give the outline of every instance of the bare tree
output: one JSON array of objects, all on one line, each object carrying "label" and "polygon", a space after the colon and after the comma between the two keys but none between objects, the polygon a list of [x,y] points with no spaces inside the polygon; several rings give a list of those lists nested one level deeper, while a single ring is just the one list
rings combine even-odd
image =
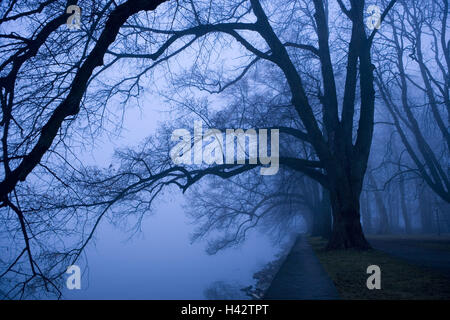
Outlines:
[{"label": "bare tree", "polygon": [[444,119],[449,119],[450,111],[449,95],[450,75],[450,44],[446,39],[448,12],[448,1],[444,0],[431,1],[400,1],[400,4],[387,20],[386,28],[382,31],[382,40],[386,43],[385,50],[379,54],[384,61],[381,68],[377,69],[377,83],[380,90],[381,97],[392,117],[395,128],[412,162],[402,161],[402,171],[415,173],[427,182],[429,187],[446,202],[450,201],[450,184],[448,167],[450,138],[448,120],[446,126]]},{"label": "bare tree", "polygon": [[[234,79],[224,83],[220,79],[214,81],[197,72],[189,80],[189,85],[207,91],[220,93],[238,81],[259,61],[265,61],[276,66],[284,77],[288,87],[292,105],[304,130],[290,127],[286,128],[293,136],[310,144],[314,151],[316,160],[309,160],[301,158],[280,158],[280,163],[301,172],[320,183],[329,190],[333,214],[333,231],[328,248],[370,248],[362,232],[360,221],[359,199],[372,140],[375,96],[372,59],[370,53],[377,30],[366,34],[364,17],[365,1],[351,1],[349,10],[342,1],[338,1],[340,10],[336,13],[342,24],[351,25],[351,34],[350,41],[342,40],[344,48],[331,48],[329,44],[330,33],[327,2],[313,0],[313,9],[304,2],[290,11],[304,19],[314,33],[312,37],[306,38],[306,43],[293,42],[280,35],[280,31],[290,31],[284,23],[276,24],[278,17],[273,13],[271,24],[266,12],[274,9],[269,4],[265,10],[260,2],[251,0],[249,8],[245,3],[238,3],[233,11],[235,15],[217,18],[199,4],[194,7],[194,20],[196,26],[176,31],[155,30],[138,25],[129,26],[142,31],[147,30],[155,33],[168,34],[170,39],[177,39],[184,36],[202,36],[212,33],[229,35],[253,55],[249,63],[241,68],[242,73]],[[202,170],[194,170],[184,177],[186,182],[180,186],[184,191],[203,176],[211,174],[226,178],[236,175],[255,167],[248,164],[231,169],[229,165],[223,165]],[[340,50],[347,54],[348,58],[342,69],[346,68],[344,91],[340,92],[336,87],[333,60],[334,54]],[[306,73],[297,63],[300,50],[317,61],[317,69]],[[120,58],[146,58],[145,54],[131,55],[117,52],[113,54]],[[252,43],[253,38],[245,38],[244,31],[257,36],[259,44],[267,48],[261,49]],[[360,104],[358,129],[354,131],[355,111]],[[382,21],[397,1],[390,1],[382,15]],[[315,88],[309,86],[304,78],[309,76],[316,82]],[[339,116],[339,98],[342,98],[341,116]],[[335,67],[341,71],[342,64],[335,63]],[[239,22],[255,18],[256,22]],[[360,102],[355,101],[359,90]],[[181,170],[172,168],[167,170]]]},{"label": "bare tree", "polygon": [[[181,53],[195,57],[188,81],[181,82],[169,71],[166,76],[178,87],[219,95],[238,85],[251,70],[262,64],[274,69],[274,73],[282,77],[285,91],[283,98],[291,120],[272,123],[289,141],[280,159],[280,165],[316,181],[328,190],[333,216],[333,227],[328,249],[349,248],[366,249],[370,247],[361,229],[359,201],[373,136],[375,92],[371,52],[378,29],[367,33],[364,19],[365,1],[340,1],[334,6],[323,0],[291,2],[232,1],[225,3],[178,1],[167,4],[159,19],[149,14],[164,1],[127,0],[117,4],[113,0],[98,3],[48,1],[37,4],[14,1],[2,4],[1,25],[21,19],[31,25],[21,34],[2,33],[0,77],[3,134],[2,139],[3,178],[0,184],[0,199],[5,217],[5,239],[16,245],[0,276],[11,286],[6,297],[26,296],[26,289],[41,285],[52,286],[58,294],[58,280],[68,262],[76,262],[93,236],[100,221],[108,213],[114,221],[134,214],[139,222],[144,213],[151,210],[153,200],[163,190],[175,185],[184,192],[206,176],[229,179],[249,172],[261,164],[222,164],[198,167],[174,165],[169,155],[171,131],[183,121],[163,127],[155,136],[149,138],[137,149],[120,150],[116,155],[117,163],[108,169],[87,168],[79,162],[70,144],[75,140],[77,125],[92,135],[95,127],[103,128],[103,109],[121,96],[123,105],[140,97],[145,78],[156,67],[165,65],[167,70],[172,70],[171,62]],[[238,72],[212,72],[208,68],[211,55],[219,48],[224,50],[230,46],[240,46]],[[80,32],[69,33],[61,28],[69,16],[65,10],[68,5],[79,3],[89,20]],[[186,107],[201,115],[202,105],[183,101]],[[381,23],[397,1],[392,0],[385,7],[381,17]],[[74,238],[66,240],[70,245],[60,242],[60,235],[69,230]],[[221,121],[219,112],[215,123],[236,124],[231,121]],[[11,275],[21,275],[21,283],[14,283]],[[350,37],[342,37],[338,32],[350,30]],[[336,86],[336,80],[344,82],[342,90]],[[258,85],[250,81],[251,89],[258,90]],[[18,241],[17,234],[21,234],[22,246]],[[42,13],[47,18],[43,21],[38,16]],[[117,67],[122,73],[113,75]]]},{"label": "bare tree", "polygon": [[[6,298],[26,297],[35,293],[41,287],[60,296],[60,277],[69,261],[81,253],[68,249],[71,235],[77,235],[76,221],[81,215],[69,216],[62,214],[56,217],[51,212],[39,211],[26,197],[33,195],[45,203],[45,186],[61,184],[67,192],[71,188],[54,171],[61,162],[68,168],[74,168],[70,161],[70,149],[66,137],[73,134],[71,125],[76,117],[86,112],[93,117],[95,110],[89,113],[89,99],[85,97],[88,84],[95,68],[102,65],[105,54],[116,38],[121,27],[129,17],[141,11],[153,11],[162,1],[129,0],[117,6],[114,1],[97,2],[57,1],[5,1],[1,3],[0,20],[2,31],[0,35],[0,99],[2,114],[2,136],[0,198],[2,210],[2,239],[8,249],[7,259],[1,262],[0,280]],[[85,27],[78,32],[72,32],[64,26],[71,13],[66,13],[66,8],[77,3],[84,8]],[[59,237],[64,233],[68,239],[66,244],[60,244]],[[40,215],[33,215],[38,210]]]}]

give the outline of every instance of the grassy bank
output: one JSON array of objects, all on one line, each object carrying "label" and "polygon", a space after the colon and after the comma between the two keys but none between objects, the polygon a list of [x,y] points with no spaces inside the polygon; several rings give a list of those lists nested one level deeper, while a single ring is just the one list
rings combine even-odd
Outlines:
[{"label": "grassy bank", "polygon": [[[325,239],[312,237],[309,240],[319,260],[333,281],[342,299],[450,299],[450,278],[434,271],[412,265],[402,260],[376,250],[371,250],[363,252],[352,250],[326,251],[324,248],[326,243]],[[369,276],[366,272],[368,265],[378,265],[381,269],[381,290],[371,290],[367,289],[366,282]]]},{"label": "grassy bank", "polygon": [[385,242],[394,242],[398,244],[404,244],[406,245],[428,249],[450,252],[450,235],[441,235],[441,236],[429,234],[420,234],[408,235],[402,234],[404,235],[375,235],[365,236],[369,240],[381,240]]}]

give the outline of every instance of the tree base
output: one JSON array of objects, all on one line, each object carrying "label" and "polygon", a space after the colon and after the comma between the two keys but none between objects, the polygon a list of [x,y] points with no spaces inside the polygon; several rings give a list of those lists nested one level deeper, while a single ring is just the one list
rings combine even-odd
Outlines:
[{"label": "tree base", "polygon": [[328,250],[352,249],[359,250],[366,250],[373,249],[369,243],[366,239],[363,233],[359,220],[348,222],[344,221],[340,223],[338,222],[333,224],[333,231],[326,248]]}]

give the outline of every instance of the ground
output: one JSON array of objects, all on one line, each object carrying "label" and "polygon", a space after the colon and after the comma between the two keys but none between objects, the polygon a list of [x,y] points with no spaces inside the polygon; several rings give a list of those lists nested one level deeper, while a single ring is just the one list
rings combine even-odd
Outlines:
[{"label": "ground", "polygon": [[445,274],[450,277],[450,236],[424,235],[379,235],[373,236],[366,237],[375,249],[380,250],[397,257],[405,260],[410,263],[420,266],[431,268]]},{"label": "ground", "polygon": [[289,253],[275,276],[271,284],[264,294],[264,299],[302,300],[324,300],[339,299],[339,295],[333,282],[327,274],[308,243],[307,239],[304,235],[300,235],[295,242]]},{"label": "ground", "polygon": [[[325,251],[326,240],[319,238],[309,238],[308,240],[321,264],[334,283],[341,299],[450,299],[450,239],[443,237],[438,238],[434,237],[382,236],[384,237],[367,237],[375,249],[363,252],[351,250]],[[369,290],[366,286],[366,281],[369,276],[366,272],[368,265],[378,265],[381,269],[381,290]]]}]

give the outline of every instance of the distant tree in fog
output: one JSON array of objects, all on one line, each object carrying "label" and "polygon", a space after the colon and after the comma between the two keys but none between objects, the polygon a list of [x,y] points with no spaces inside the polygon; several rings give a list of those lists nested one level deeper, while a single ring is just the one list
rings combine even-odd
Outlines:
[{"label": "distant tree in fog", "polygon": [[427,183],[430,188],[446,202],[450,203],[450,170],[449,163],[450,131],[450,102],[449,98],[450,78],[450,42],[448,38],[448,19],[449,5],[447,0],[412,1],[401,1],[386,20],[386,25],[380,33],[380,40],[384,44],[383,49],[379,54],[380,60],[380,66],[376,71],[376,81],[379,88],[381,98],[391,115],[395,129],[409,157],[400,157],[401,172],[416,174]]}]

